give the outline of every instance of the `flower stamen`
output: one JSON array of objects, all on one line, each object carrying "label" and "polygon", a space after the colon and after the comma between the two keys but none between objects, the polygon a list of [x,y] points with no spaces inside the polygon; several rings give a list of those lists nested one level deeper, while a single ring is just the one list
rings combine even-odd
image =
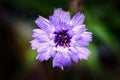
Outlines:
[{"label": "flower stamen", "polygon": [[56,48],[59,44],[59,46],[63,46],[64,48],[69,47],[70,38],[67,32],[67,30],[62,29],[61,32],[55,32],[56,35],[55,40],[56,46],[55,44]]},{"label": "flower stamen", "polygon": [[67,43],[64,43],[64,47],[65,49],[67,45],[65,44]]}]

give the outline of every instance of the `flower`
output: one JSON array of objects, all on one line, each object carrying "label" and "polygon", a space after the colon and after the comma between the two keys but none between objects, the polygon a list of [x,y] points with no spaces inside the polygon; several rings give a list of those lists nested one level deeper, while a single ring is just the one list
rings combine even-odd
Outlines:
[{"label": "flower", "polygon": [[87,60],[91,52],[85,47],[88,46],[90,41],[92,41],[92,34],[93,33],[85,31],[87,30],[85,24],[83,24],[83,23],[85,19],[85,15],[82,13],[78,12],[74,15],[72,19],[70,19],[70,12],[64,11],[60,8],[56,8],[58,9],[55,9],[53,15],[49,16],[49,20],[48,20],[41,16],[35,20],[36,25],[42,29],[35,29],[34,28],[32,38],[33,36],[34,40],[30,41],[32,48],[33,49],[37,50],[38,54],[36,58],[37,60],[42,61],[50,59],[48,58],[53,58],[52,63],[53,63],[53,67],[60,67],[63,71],[63,67],[66,66],[70,66],[71,64],[71,60],[75,61],[76,63],[80,60],[82,59]]}]

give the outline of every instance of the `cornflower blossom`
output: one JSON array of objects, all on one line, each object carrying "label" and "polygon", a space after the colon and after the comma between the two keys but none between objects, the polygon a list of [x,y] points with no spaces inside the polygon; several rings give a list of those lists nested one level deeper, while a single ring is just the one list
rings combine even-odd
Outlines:
[{"label": "cornflower blossom", "polygon": [[31,41],[30,41],[32,48],[33,49],[37,50],[38,54],[36,58],[37,60],[42,61],[46,61],[50,58],[53,58],[52,63],[53,67],[59,67],[63,70],[64,68],[62,67],[66,66],[70,66],[71,64],[71,60],[72,60],[77,63],[78,61],[82,59],[87,60],[91,52],[85,47],[88,46],[90,41],[92,41],[92,34],[91,32],[87,32],[86,25],[84,24],[83,23],[85,19],[85,15],[83,13],[79,12],[76,13],[72,18],[71,20],[70,16],[70,12],[68,12],[61,9],[63,8],[56,8],[58,9],[54,9],[54,11],[53,15],[49,16],[49,20],[44,18],[45,17],[39,16],[35,21],[36,25],[40,28],[39,29],[35,29],[34,28],[32,37],[35,38]]}]

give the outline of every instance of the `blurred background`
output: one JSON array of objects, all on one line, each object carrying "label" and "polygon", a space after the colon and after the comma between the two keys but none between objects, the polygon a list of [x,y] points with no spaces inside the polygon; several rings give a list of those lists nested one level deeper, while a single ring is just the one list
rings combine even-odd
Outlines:
[{"label": "blurred background", "polygon": [[[120,80],[120,33],[119,35],[120,29],[120,15],[119,4],[119,0],[0,0],[0,80]],[[89,48],[92,53],[87,61],[83,60],[79,61],[79,63],[74,63],[74,61],[70,67],[66,67],[63,71],[61,69],[57,68],[52,68],[52,61],[51,59],[47,61],[41,62],[36,61],[35,58],[37,54],[37,52],[36,51],[31,49],[29,41],[33,40],[32,39],[32,30],[36,28],[38,28],[35,24],[34,22],[36,18],[40,15],[48,19],[49,15],[52,15],[54,8],[60,8],[60,7],[67,11],[71,11],[71,16],[72,16],[78,11],[79,11],[83,12],[86,16],[85,24],[87,25],[88,31],[94,32],[93,33],[93,40],[88,48]]]}]

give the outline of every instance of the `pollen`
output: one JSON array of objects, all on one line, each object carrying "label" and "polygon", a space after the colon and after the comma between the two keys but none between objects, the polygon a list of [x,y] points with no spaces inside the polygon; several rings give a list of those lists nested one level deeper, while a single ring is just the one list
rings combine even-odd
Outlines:
[{"label": "pollen", "polygon": [[63,46],[65,48],[71,46],[69,45],[70,41],[70,38],[68,34],[67,35],[67,30],[63,30],[63,28],[61,32],[57,32],[55,33],[56,35],[55,40],[56,46],[55,44],[56,48],[59,44],[59,46]]}]

